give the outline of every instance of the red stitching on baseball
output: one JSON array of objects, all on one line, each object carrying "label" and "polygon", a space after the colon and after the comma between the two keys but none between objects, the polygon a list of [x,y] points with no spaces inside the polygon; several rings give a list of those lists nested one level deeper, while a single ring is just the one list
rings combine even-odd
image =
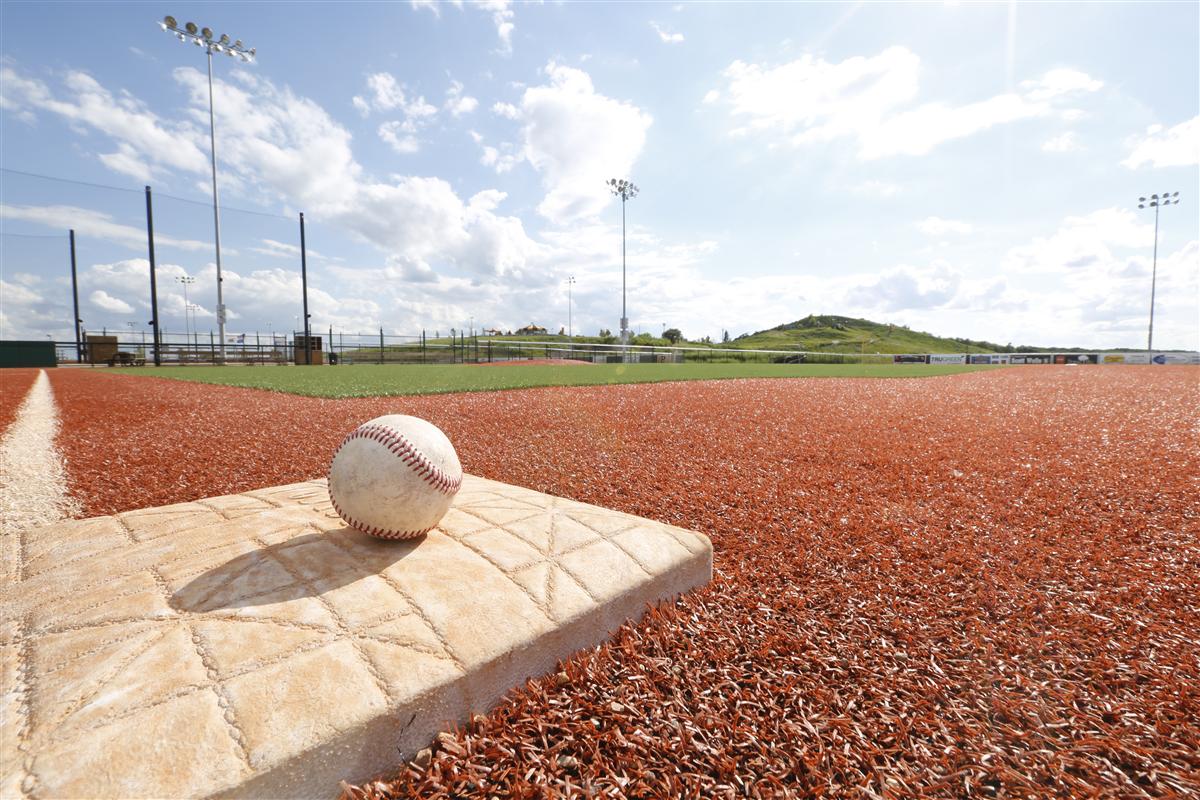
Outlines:
[{"label": "red stitching on baseball", "polygon": [[355,438],[368,438],[384,444],[389,451],[401,458],[409,466],[419,465],[415,472],[423,480],[443,494],[455,494],[461,486],[462,476],[452,477],[436,466],[422,453],[413,446],[402,434],[380,425],[368,423],[349,433],[338,448]]},{"label": "red stitching on baseball", "polygon": [[421,530],[405,531],[392,530],[364,524],[344,513],[330,491],[330,500],[339,516],[352,527],[364,533],[378,538],[399,539],[415,538],[431,531],[436,525]]}]

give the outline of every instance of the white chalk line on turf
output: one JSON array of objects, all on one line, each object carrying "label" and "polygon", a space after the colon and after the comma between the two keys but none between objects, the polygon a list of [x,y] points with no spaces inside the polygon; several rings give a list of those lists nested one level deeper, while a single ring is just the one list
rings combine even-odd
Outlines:
[{"label": "white chalk line on turf", "polygon": [[39,526],[78,516],[81,508],[68,494],[64,458],[54,443],[60,427],[57,408],[48,377],[42,369],[19,409],[15,419],[0,441],[0,533],[6,537]]}]

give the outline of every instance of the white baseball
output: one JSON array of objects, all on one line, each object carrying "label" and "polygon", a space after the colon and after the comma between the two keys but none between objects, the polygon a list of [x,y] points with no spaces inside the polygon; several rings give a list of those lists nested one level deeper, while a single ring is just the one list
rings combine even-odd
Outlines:
[{"label": "white baseball", "polygon": [[408,415],[385,415],[362,424],[345,438],[332,459],[328,481],[330,497],[339,516],[353,528],[379,538],[406,539],[423,535],[437,525],[449,508],[462,482],[463,471],[453,445],[441,430],[427,421]]}]

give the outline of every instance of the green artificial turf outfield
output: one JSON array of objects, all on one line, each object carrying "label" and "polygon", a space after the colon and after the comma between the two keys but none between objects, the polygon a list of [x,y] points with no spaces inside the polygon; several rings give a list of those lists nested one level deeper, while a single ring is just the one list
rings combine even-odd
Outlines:
[{"label": "green artificial turf outfield", "polygon": [[885,364],[881,365],[695,364],[606,364],[598,365],[361,365],[306,367],[284,366],[259,366],[128,368],[112,370],[121,373],[271,390],[302,395],[334,398],[445,393],[551,386],[573,386],[672,381],[748,378],[877,377],[882,378],[925,377],[996,368],[987,366]]}]

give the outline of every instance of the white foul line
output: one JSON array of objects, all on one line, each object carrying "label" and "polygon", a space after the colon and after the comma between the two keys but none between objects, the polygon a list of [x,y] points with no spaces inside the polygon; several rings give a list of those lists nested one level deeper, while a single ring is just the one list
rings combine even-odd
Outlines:
[{"label": "white foul line", "polygon": [[80,512],[79,504],[68,495],[64,460],[54,442],[60,427],[58,413],[47,374],[42,369],[18,410],[16,418],[0,440],[0,534],[15,534],[31,528],[78,516]]}]

